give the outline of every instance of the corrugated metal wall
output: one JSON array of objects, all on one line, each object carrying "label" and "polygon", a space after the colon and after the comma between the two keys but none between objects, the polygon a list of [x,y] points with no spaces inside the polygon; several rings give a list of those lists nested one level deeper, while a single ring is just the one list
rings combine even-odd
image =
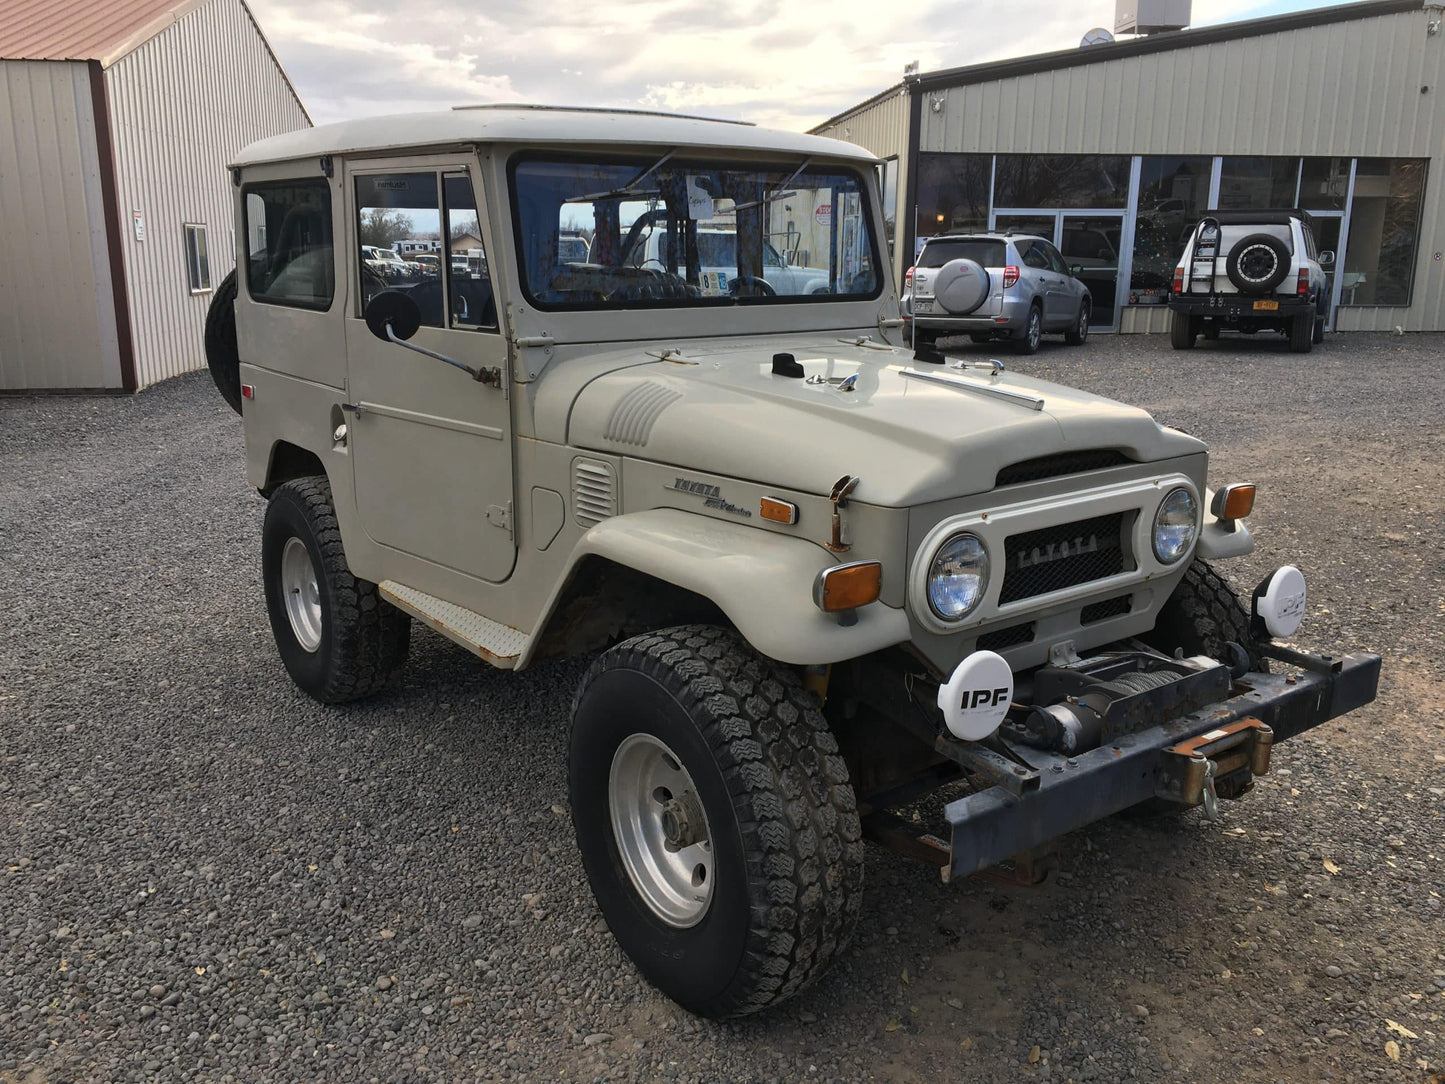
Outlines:
[{"label": "corrugated metal wall", "polygon": [[[844,115],[831,123],[813,130],[813,134],[847,141],[863,147],[880,158],[898,157],[899,162],[897,224],[897,238],[903,238],[907,220],[907,212],[903,205],[910,152],[909,125],[909,98],[901,86],[897,91],[853,113]],[[895,284],[900,282],[906,263],[901,252],[895,252],[894,267]]]},{"label": "corrugated metal wall", "polygon": [[[204,366],[203,327],[210,294],[190,294],[183,224],[206,224],[212,284],[217,286],[234,265],[232,189],[225,165],[246,143],[310,125],[305,114],[239,0],[210,0],[106,71],[116,149],[117,175],[130,312],[134,331],[137,378],[140,387]],[[143,215],[146,237],[138,242],[131,224],[136,210]]]},{"label": "corrugated metal wall", "polygon": [[0,61],[0,390],[120,388],[121,376],[89,73],[86,63]]},{"label": "corrugated metal wall", "polygon": [[[1445,275],[1432,253],[1445,247],[1445,111],[1437,105],[1445,91],[1445,35],[1429,36],[1426,26],[1437,15],[1421,10],[1168,51],[926,93],[942,100],[942,110],[922,109],[919,146],[926,151],[1017,153],[1073,153],[1431,157],[1411,308],[1344,308],[1338,313],[1340,330],[1445,329]],[[1157,325],[1160,317],[1137,321],[1126,311],[1125,330]]]}]

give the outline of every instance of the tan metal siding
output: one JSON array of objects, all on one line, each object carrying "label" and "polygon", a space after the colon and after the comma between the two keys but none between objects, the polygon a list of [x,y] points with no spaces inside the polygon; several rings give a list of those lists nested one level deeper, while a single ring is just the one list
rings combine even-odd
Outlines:
[{"label": "tan metal siding", "polygon": [[[106,71],[116,146],[117,172],[129,303],[135,342],[137,381],[141,387],[204,366],[203,327],[211,295],[189,293],[183,223],[206,224],[213,288],[233,267],[233,191],[225,164],[251,141],[308,126],[309,121],[240,0],[210,0]],[[131,224],[133,211],[143,213],[146,239],[137,242]]]},{"label": "tan metal siding", "polygon": [[120,388],[121,378],[89,73],[85,63],[0,61],[0,258],[0,390]]},{"label": "tan metal siding", "polygon": [[[1423,211],[1413,299],[1411,308],[1341,308],[1338,319],[1340,330],[1445,330],[1445,275],[1432,253],[1445,247],[1445,110],[1438,105],[1445,92],[1445,35],[1427,35],[1428,11],[1412,11],[1166,51],[925,93],[943,99],[943,111],[921,110],[920,149],[954,152],[1257,155],[1432,158]],[[1125,309],[1123,331],[1157,323],[1158,315],[1141,316]]]}]

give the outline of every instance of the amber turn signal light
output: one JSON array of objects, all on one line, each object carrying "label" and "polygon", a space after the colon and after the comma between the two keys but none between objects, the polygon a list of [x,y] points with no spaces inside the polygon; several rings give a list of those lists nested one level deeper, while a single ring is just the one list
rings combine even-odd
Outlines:
[{"label": "amber turn signal light", "polygon": [[1254,504],[1256,489],[1255,484],[1237,484],[1224,487],[1215,492],[1211,505],[1211,511],[1216,518],[1222,520],[1235,520],[1245,518],[1251,514]]},{"label": "amber turn signal light", "polygon": [[763,520],[788,525],[792,525],[798,522],[799,509],[796,504],[771,497],[762,497],[760,507],[760,516]]},{"label": "amber turn signal light", "polygon": [[877,562],[854,562],[825,569],[819,575],[814,585],[814,602],[824,612],[834,613],[855,609],[876,600],[881,592],[881,564]]}]

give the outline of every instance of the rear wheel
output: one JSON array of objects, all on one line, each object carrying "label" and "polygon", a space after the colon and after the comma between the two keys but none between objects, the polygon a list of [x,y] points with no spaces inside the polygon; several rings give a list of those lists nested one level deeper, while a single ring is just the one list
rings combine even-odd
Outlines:
[{"label": "rear wheel", "polygon": [[301,689],[323,703],[340,703],[370,695],[385,687],[395,670],[403,664],[409,651],[410,617],[380,598],[376,584],[354,577],[347,564],[326,477],[299,478],[278,488],[268,502],[262,534],[262,571],[268,611],[278,650],[289,674]]},{"label": "rear wheel", "polygon": [[821,975],[852,934],[862,902],[863,854],[860,824],[846,766],[820,712],[793,672],[759,656],[730,629],[686,625],[634,638],[604,653],[590,669],[575,698],[569,752],[569,789],[579,850],[598,904],[617,941],[651,983],[690,1011],[713,1017],[737,1016],[763,1009],[798,992]]},{"label": "rear wheel", "polygon": [[1292,353],[1307,353],[1311,351],[1314,340],[1314,331],[1315,319],[1310,314],[1304,314],[1293,317],[1289,329],[1289,347]]},{"label": "rear wheel", "polygon": [[1091,304],[1088,298],[1081,300],[1079,313],[1074,324],[1065,334],[1065,342],[1070,345],[1082,345],[1086,342],[1089,331],[1089,322],[1091,318]]},{"label": "rear wheel", "polygon": [[1172,314],[1171,329],[1170,334],[1172,347],[1177,350],[1190,349],[1194,347],[1197,335],[1197,328],[1192,317],[1186,313],[1176,311]]},{"label": "rear wheel", "polygon": [[1011,343],[1015,354],[1030,355],[1037,353],[1041,342],[1043,331],[1043,319],[1041,306],[1036,302],[1031,307],[1021,335]]}]

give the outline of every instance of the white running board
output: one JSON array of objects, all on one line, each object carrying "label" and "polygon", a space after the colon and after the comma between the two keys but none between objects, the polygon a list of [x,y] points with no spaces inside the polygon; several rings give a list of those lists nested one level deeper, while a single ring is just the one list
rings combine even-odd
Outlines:
[{"label": "white running board", "polygon": [[528,634],[465,608],[393,581],[384,581],[378,585],[383,598],[494,666],[504,669],[513,669],[529,640]]}]

